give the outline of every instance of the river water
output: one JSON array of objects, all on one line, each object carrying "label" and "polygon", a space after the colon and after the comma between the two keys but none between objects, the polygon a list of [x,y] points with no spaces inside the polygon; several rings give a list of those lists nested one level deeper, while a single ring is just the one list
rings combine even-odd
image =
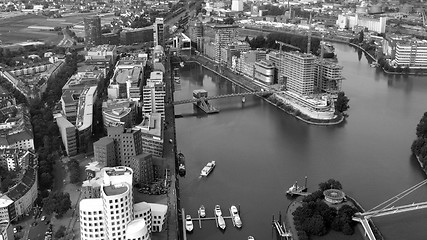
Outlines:
[{"label": "river water", "polygon": [[[351,47],[335,44],[336,51],[345,79],[342,87],[350,101],[349,118],[339,126],[325,127],[308,125],[283,112],[266,102],[254,96],[247,97],[244,104],[237,98],[213,100],[212,104],[221,110],[219,114],[208,116],[200,113],[190,104],[176,106],[175,113],[184,116],[176,119],[178,149],[186,155],[187,175],[180,180],[181,201],[186,213],[196,217],[198,208],[202,203],[206,208],[208,216],[213,216],[214,205],[219,204],[225,214],[231,205],[240,205],[243,228],[239,230],[233,227],[230,220],[226,220],[228,228],[223,232],[216,228],[214,221],[202,221],[202,230],[196,221],[194,232],[187,235],[190,240],[246,239],[251,234],[257,239],[272,239],[271,215],[285,212],[290,200],[284,195],[287,188],[297,180],[303,184],[304,176],[308,176],[308,191],[317,190],[319,183],[332,178],[341,182],[345,193],[355,198],[367,210],[423,180],[425,176],[415,160],[411,158],[410,147],[415,135],[416,126],[427,107],[427,79],[422,77],[389,76],[374,68],[370,68],[367,59]],[[187,64],[181,71],[181,85],[176,87],[175,100],[191,98],[192,90],[204,88],[212,95],[243,91],[238,87],[197,65]],[[427,239],[427,209],[413,212],[375,218],[375,222],[386,239],[395,240],[400,239]],[[395,206],[416,202],[427,201],[427,185],[394,204]],[[207,162],[215,159],[217,166],[207,178],[199,178],[200,171]]]}]

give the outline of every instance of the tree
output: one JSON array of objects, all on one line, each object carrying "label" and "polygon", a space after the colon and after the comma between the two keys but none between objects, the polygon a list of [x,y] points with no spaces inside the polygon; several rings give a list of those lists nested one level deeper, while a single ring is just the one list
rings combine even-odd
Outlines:
[{"label": "tree", "polygon": [[427,138],[427,113],[426,111],[418,124],[416,128],[416,136],[420,138]]},{"label": "tree", "polygon": [[319,184],[319,188],[322,192],[328,189],[336,189],[341,190],[342,188],[342,186],[340,182],[336,180],[332,179],[330,179],[327,181]]},{"label": "tree", "polygon": [[335,110],[338,112],[342,113],[348,110],[349,109],[349,105],[348,104],[349,100],[347,96],[346,96],[344,92],[339,92],[338,95],[337,99],[335,103]]},{"label": "tree", "polygon": [[66,231],[66,227],[62,225],[61,225],[57,231],[56,230],[55,237],[57,239],[59,239],[65,236]]},{"label": "tree", "polygon": [[424,138],[417,138],[412,144],[411,149],[412,153],[416,156],[420,156],[421,152],[421,148],[422,149],[425,144],[426,146],[426,139]]},{"label": "tree", "polygon": [[364,31],[362,31],[364,30],[360,31],[358,41],[360,43],[362,43],[364,39]]},{"label": "tree", "polygon": [[230,25],[234,24],[235,20],[231,17],[228,17],[224,19],[224,24],[226,24]]},{"label": "tree", "polygon": [[43,205],[45,210],[47,214],[56,213],[59,218],[63,216],[70,208],[71,210],[71,202],[69,193],[57,192],[53,193],[51,193],[48,197],[43,200]]}]

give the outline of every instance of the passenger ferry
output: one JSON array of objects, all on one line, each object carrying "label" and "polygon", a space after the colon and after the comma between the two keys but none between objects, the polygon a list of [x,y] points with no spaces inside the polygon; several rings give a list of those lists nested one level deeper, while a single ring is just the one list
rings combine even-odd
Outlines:
[{"label": "passenger ferry", "polygon": [[207,177],[211,172],[216,165],[215,161],[212,161],[208,163],[201,171],[201,176],[203,177]]}]

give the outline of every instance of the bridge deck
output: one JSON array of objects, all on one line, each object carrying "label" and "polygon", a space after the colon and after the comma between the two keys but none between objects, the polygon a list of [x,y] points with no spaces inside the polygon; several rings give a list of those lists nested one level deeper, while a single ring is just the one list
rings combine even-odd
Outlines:
[{"label": "bridge deck", "polygon": [[209,96],[205,98],[195,98],[182,100],[174,101],[173,104],[176,105],[189,103],[193,103],[201,101],[205,101],[209,100],[216,99],[224,98],[241,96],[254,95],[265,95],[279,92],[277,91],[257,91],[255,92],[250,92],[238,93],[228,94],[213,96]]}]

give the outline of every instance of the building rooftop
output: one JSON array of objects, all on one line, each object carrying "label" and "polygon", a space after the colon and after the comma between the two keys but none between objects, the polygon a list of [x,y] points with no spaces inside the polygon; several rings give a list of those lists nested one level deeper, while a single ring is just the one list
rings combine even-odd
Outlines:
[{"label": "building rooftop", "polygon": [[133,236],[131,235],[136,234],[143,229],[144,229],[146,233],[147,229],[147,227],[144,219],[142,218],[138,219],[136,219],[131,221],[127,226],[126,233],[126,235]]},{"label": "building rooftop", "polygon": [[99,210],[103,210],[103,203],[101,198],[94,198],[90,199],[83,199],[81,200],[79,205],[80,207],[80,211],[91,211],[91,212]]},{"label": "building rooftop", "polygon": [[97,88],[97,86],[92,86],[84,91],[81,96],[79,100],[79,103],[77,115],[76,126],[80,132],[81,131],[84,130],[90,127],[91,127],[93,119],[93,105]]},{"label": "building rooftop", "polygon": [[67,120],[62,114],[61,116],[57,117],[56,118],[57,123],[62,126],[67,127],[75,127],[72,123]]},{"label": "building rooftop", "polygon": [[104,191],[107,196],[111,196],[118,195],[122,194],[128,191],[129,189],[128,185],[124,184],[114,184],[116,185],[104,186],[103,189]]},{"label": "building rooftop", "polygon": [[93,47],[91,47],[88,51],[94,52],[97,51],[112,51],[116,49],[116,47],[117,46],[113,45],[103,44],[105,45],[100,45]]},{"label": "building rooftop", "polygon": [[105,145],[110,143],[114,143],[114,139],[112,138],[107,137],[103,137],[101,138],[93,144],[95,145],[93,146],[100,145]]},{"label": "building rooftop", "polygon": [[155,212],[162,215],[162,214],[166,214],[167,212],[168,206],[163,204],[151,203],[147,203],[150,205],[152,212]]},{"label": "building rooftop", "polygon": [[133,128],[136,130],[141,130],[142,135],[150,135],[154,137],[152,138],[160,138],[160,140],[163,136],[162,125],[162,121],[161,114],[159,113],[152,113],[149,115],[144,117],[141,123]]},{"label": "building rooftop", "polygon": [[2,208],[8,206],[13,203],[13,199],[12,201],[7,195],[3,194],[1,195],[0,196],[0,208]]},{"label": "building rooftop", "polygon": [[140,203],[136,203],[132,206],[134,207],[134,212],[140,211],[144,211],[152,208],[151,207],[147,202],[138,202]]},{"label": "building rooftop", "polygon": [[115,81],[118,83],[124,84],[125,83],[128,81],[134,82],[138,83],[139,79],[142,77],[143,73],[143,68],[140,66],[134,66],[131,68],[123,68],[117,69],[113,78],[113,81]]},{"label": "building rooftop", "polygon": [[108,167],[103,169],[108,176],[113,176],[126,175],[133,174],[133,172],[130,168],[122,166],[119,166],[115,167]]},{"label": "building rooftop", "polygon": [[93,86],[98,84],[102,77],[102,73],[86,72],[79,72],[70,77],[70,78],[67,82],[62,89],[63,89],[64,92],[66,89],[82,89],[86,87],[87,86]]}]

